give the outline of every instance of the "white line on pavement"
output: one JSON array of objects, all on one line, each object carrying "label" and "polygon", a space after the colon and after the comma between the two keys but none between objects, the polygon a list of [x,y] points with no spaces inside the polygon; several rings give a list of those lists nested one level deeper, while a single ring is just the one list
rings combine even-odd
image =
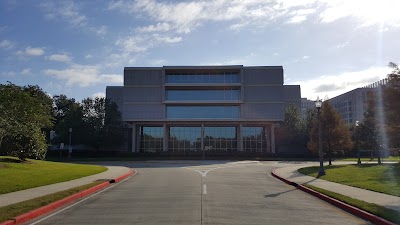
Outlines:
[{"label": "white line on pavement", "polygon": [[203,184],[203,195],[206,195],[207,193],[207,185],[205,184]]}]

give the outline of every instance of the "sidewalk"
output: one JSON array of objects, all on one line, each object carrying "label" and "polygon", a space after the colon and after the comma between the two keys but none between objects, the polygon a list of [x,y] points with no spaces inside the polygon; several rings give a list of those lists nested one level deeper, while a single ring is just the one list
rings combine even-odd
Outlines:
[{"label": "sidewalk", "polygon": [[338,183],[327,181],[313,177],[304,175],[297,171],[299,168],[311,166],[312,165],[300,165],[298,166],[279,168],[274,171],[276,175],[277,175],[298,184],[307,184],[311,185],[327,190],[367,202],[372,203],[388,208],[396,210],[400,212],[400,197],[393,196],[363,189],[340,184]]},{"label": "sidewalk", "polygon": [[97,174],[77,179],[59,183],[38,187],[10,193],[0,195],[0,207],[17,203],[50,194],[61,191],[88,184],[98,180],[109,180],[114,179],[127,173],[129,174],[130,168],[119,166],[105,166],[109,169],[107,171]]}]

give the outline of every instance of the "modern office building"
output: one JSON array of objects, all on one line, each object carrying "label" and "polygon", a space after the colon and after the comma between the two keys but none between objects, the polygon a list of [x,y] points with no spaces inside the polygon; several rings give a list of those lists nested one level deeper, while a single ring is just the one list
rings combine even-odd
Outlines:
[{"label": "modern office building", "polygon": [[302,118],[305,118],[306,116],[307,111],[310,109],[316,109],[315,102],[316,101],[309,100],[306,98],[301,98],[301,114]]},{"label": "modern office building", "polygon": [[375,92],[380,86],[388,84],[388,79],[383,79],[381,80],[361,88],[358,88],[345,93],[335,97],[329,100],[333,107],[338,111],[345,123],[355,125],[357,121],[361,122],[364,118],[364,113],[368,106],[368,92]]},{"label": "modern office building", "polygon": [[239,65],[231,66],[175,66],[153,67],[125,67],[124,72],[124,86],[107,86],[106,97],[116,102],[122,114],[123,120],[130,126],[128,151],[146,153],[153,152],[190,153],[233,153],[237,152],[276,153],[275,138],[275,127],[284,120],[284,109],[290,103],[295,104],[300,110],[301,98],[299,85],[284,85],[283,70],[282,66],[266,66],[246,67]]}]

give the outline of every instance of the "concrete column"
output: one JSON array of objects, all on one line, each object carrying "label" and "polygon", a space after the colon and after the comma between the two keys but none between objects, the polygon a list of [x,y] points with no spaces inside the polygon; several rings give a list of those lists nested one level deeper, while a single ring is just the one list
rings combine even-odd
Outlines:
[{"label": "concrete column", "polygon": [[271,127],[271,136],[270,134],[271,138],[271,153],[276,153],[275,144],[275,124],[272,124]]},{"label": "concrete column", "polygon": [[166,152],[168,151],[168,137],[169,137],[168,133],[168,129],[166,123],[164,123],[163,126],[163,133],[164,131],[163,138],[163,151]]},{"label": "concrete column", "polygon": [[132,123],[132,143],[131,150],[132,152],[136,152],[136,150],[137,142],[140,140],[137,140],[136,129],[136,124],[134,123]]},{"label": "concrete column", "polygon": [[237,143],[239,153],[241,151],[243,151],[243,135],[242,133],[243,127],[242,123],[239,123],[238,129],[237,133],[238,132],[237,136],[238,138]]},{"label": "concrete column", "polygon": [[204,134],[205,130],[204,127],[204,123],[201,123],[201,150],[203,158],[205,158],[205,153],[204,138]]}]

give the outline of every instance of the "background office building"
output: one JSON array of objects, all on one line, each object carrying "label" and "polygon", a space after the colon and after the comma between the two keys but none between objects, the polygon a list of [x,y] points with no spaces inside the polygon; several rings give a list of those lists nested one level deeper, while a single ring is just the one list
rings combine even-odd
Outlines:
[{"label": "background office building", "polygon": [[240,152],[259,153],[276,153],[275,138],[275,129],[284,119],[284,111],[286,106],[291,103],[296,105],[300,109],[301,99],[299,85],[283,85],[283,70],[282,66],[267,66],[247,67],[239,66],[175,66],[153,67],[125,67],[124,72],[124,86],[107,86],[106,96],[116,102],[122,114],[123,119],[129,126],[129,147],[128,151],[144,153],[156,152],[183,153],[236,153]]},{"label": "background office building", "polygon": [[332,105],[338,112],[341,116],[345,123],[355,125],[357,121],[362,122],[364,118],[364,114],[368,106],[368,92],[376,92],[379,87],[388,83],[388,79],[384,79],[374,83],[361,88],[358,88],[345,93],[335,97],[329,100]]}]

